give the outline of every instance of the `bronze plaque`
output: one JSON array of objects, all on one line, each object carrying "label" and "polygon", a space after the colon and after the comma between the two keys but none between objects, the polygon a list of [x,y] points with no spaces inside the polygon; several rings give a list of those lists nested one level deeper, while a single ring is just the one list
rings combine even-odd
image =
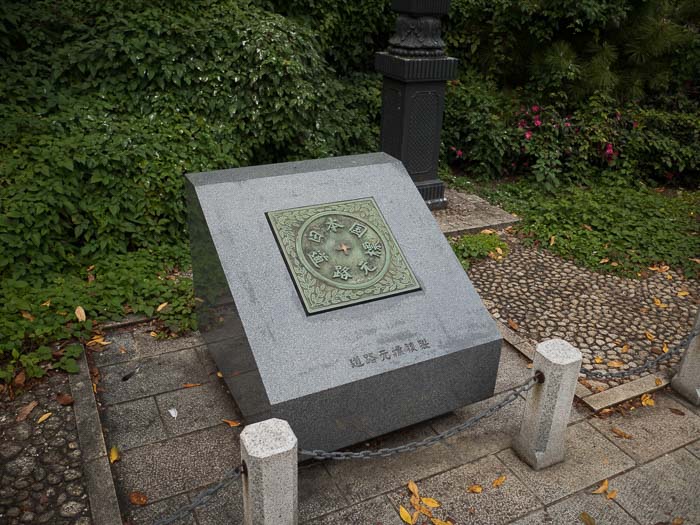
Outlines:
[{"label": "bronze plaque", "polygon": [[268,212],[267,216],[283,256],[307,313],[311,314],[420,289],[419,285],[373,198],[360,199]]}]

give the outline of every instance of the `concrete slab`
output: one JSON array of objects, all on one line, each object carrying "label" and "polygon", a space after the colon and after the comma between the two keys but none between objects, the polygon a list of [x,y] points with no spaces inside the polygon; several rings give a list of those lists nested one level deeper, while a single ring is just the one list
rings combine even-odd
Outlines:
[{"label": "concrete slab", "polygon": [[349,506],[349,502],[341,492],[327,471],[324,465],[320,463],[313,463],[306,465],[300,465],[299,470],[298,486],[299,496],[299,518],[301,522],[310,520]]},{"label": "concrete slab", "polygon": [[[205,504],[195,509],[195,515],[199,525],[227,525],[243,523],[243,514],[242,483],[238,479],[222,489],[216,494]],[[188,494],[191,501],[204,490],[209,487],[202,487]]]},{"label": "concrete slab", "polygon": [[101,413],[104,434],[108,448],[115,446],[122,451],[159,441],[167,436],[153,396],[106,407]]},{"label": "concrete slab", "polygon": [[132,333],[127,330],[121,330],[110,332],[105,335],[105,340],[112,343],[106,346],[94,347],[91,353],[91,357],[94,363],[98,368],[103,366],[131,360],[138,357],[136,348],[136,344]]},{"label": "concrete slab", "polygon": [[[100,386],[102,390],[100,396],[103,404],[109,405],[174,390],[180,389],[186,383],[203,383],[208,380],[208,376],[200,360],[197,352],[193,348],[170,353],[147,359],[139,359],[107,366],[100,368],[102,380]],[[123,380],[126,374],[134,373],[128,380]]]},{"label": "concrete slab", "polygon": [[585,397],[585,403],[589,405],[591,409],[597,412],[603,409],[642,395],[662,388],[670,382],[664,375],[658,374],[650,374],[639,379],[625,383],[596,394]]},{"label": "concrete slab", "polygon": [[[397,488],[405,484],[412,479],[418,480],[458,465],[460,460],[447,445],[440,443],[414,452],[368,461],[346,461],[326,462],[329,473],[350,502],[354,503]],[[435,434],[429,424],[424,423],[371,440],[365,446],[357,445],[348,449],[357,451],[397,446],[426,438]]]},{"label": "concrete slab", "polygon": [[593,395],[593,392],[580,383],[577,383],[576,387],[575,396],[580,399]]},{"label": "concrete slab", "polygon": [[[518,433],[525,401],[519,398],[511,404],[507,406],[493,416],[482,420],[475,426],[445,441],[450,449],[450,454],[454,455],[459,458],[460,463],[468,462],[484,456],[506,449],[510,446],[512,438]],[[503,393],[484,401],[467,406],[459,410],[431,421],[431,425],[436,432],[442,432],[463,422],[478,413],[501,401],[507,394]]]},{"label": "concrete slab", "polygon": [[301,523],[312,523],[315,525],[379,525],[405,525],[389,501],[384,495],[341,510],[311,521],[301,521]]},{"label": "concrete slab", "polygon": [[498,368],[495,390],[496,394],[520,385],[528,380],[532,375],[532,370],[526,367],[531,362],[514,348],[511,344],[504,342],[501,348],[501,353]]},{"label": "concrete slab", "polygon": [[[196,387],[181,389],[156,396],[156,402],[166,429],[170,435],[181,435],[197,430],[223,424],[223,419],[240,421],[240,417],[230,395],[223,384],[217,381]],[[174,408],[177,412],[177,417],[173,417],[170,412]]]},{"label": "concrete slab", "polygon": [[173,339],[166,339],[160,340],[150,336],[150,330],[145,331],[137,331],[134,335],[137,350],[140,357],[151,357],[189,348],[199,347],[205,344],[201,336],[198,332],[194,332],[190,335]]},{"label": "concrete slab", "polygon": [[[486,524],[500,525],[534,510],[542,505],[529,489],[521,482],[495,456],[488,456],[477,461],[446,472],[417,483],[420,496],[433,498],[441,503],[441,507],[433,510],[434,515],[444,520],[450,519],[453,523]],[[410,493],[405,487],[388,495],[395,507],[401,505],[411,512],[413,508],[409,501]],[[467,488],[474,484],[480,485],[483,491],[479,494],[467,493]],[[506,476],[506,480],[498,487],[494,488],[492,484],[499,476]]]},{"label": "concrete slab", "polygon": [[686,447],[686,449],[696,456],[696,457],[700,458],[700,440],[697,440]]},{"label": "concrete slab", "polygon": [[[495,319],[497,327],[503,338],[506,341],[527,358],[531,361],[534,357],[536,347],[536,343],[525,336],[517,333],[508,326],[499,320]],[[485,299],[484,302],[491,312],[493,303]]]},{"label": "concrete slab", "polygon": [[108,461],[106,457],[102,457],[84,463],[83,468],[86,484],[86,488],[89,498],[92,517],[95,524],[104,525],[121,525],[122,523],[119,506],[117,500],[116,493]]},{"label": "concrete slab", "polygon": [[512,523],[511,525],[575,524],[584,523],[581,517],[584,512],[593,518],[595,524],[626,525],[637,525],[636,521],[629,516],[614,500],[609,500],[603,495],[597,495],[591,494],[587,491],[583,491],[546,508],[533,513]]},{"label": "concrete slab", "polygon": [[619,490],[615,501],[643,525],[651,525],[671,522],[676,518],[682,518],[685,524],[700,523],[700,460],[683,448],[664,456],[611,480],[609,488]]},{"label": "concrete slab", "polygon": [[445,195],[448,200],[448,208],[441,210],[436,210],[432,212],[441,229],[446,236],[458,236],[467,233],[477,233],[486,228],[497,230],[503,229],[519,222],[519,218],[506,212],[500,208],[492,205],[483,199],[475,195],[466,193],[450,188],[445,188]]},{"label": "concrete slab", "polygon": [[220,480],[226,472],[238,465],[240,461],[240,450],[237,442],[238,430],[222,425],[124,452],[120,461],[112,465],[117,487],[117,494],[124,509],[127,505],[128,494],[134,490],[145,494],[153,502],[181,493],[187,492]]},{"label": "concrete slab", "polygon": [[[183,506],[188,505],[190,501],[186,495],[183,494],[141,507],[128,504],[127,513],[129,519],[128,522],[134,525],[151,525],[160,519],[166,518],[173,514],[177,509]],[[172,525],[196,525],[193,514],[189,513],[188,515],[175,521]]]},{"label": "concrete slab", "polygon": [[[643,463],[697,440],[700,435],[700,418],[672,399],[669,395],[661,393],[655,396],[655,407],[643,407],[628,412],[624,415],[614,414],[606,418],[592,418],[590,423],[619,447],[638,462]],[[632,436],[631,439],[620,438],[612,432],[613,427],[619,429]]]},{"label": "concrete slab", "polygon": [[496,454],[508,468],[536,494],[541,501],[548,504],[570,495],[598,482],[634,466],[634,461],[602,436],[586,421],[567,427],[566,456],[565,461],[540,471],[534,471],[517,457],[511,448]]}]

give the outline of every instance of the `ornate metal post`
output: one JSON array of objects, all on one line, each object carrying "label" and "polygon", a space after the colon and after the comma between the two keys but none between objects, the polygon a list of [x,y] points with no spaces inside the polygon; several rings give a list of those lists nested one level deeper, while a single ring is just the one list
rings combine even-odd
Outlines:
[{"label": "ornate metal post", "polygon": [[450,0],[393,0],[392,7],[398,14],[395,33],[390,40],[387,51],[375,54],[375,68],[384,75],[382,99],[381,150],[401,160],[410,174],[429,208],[438,209],[446,207],[447,201],[444,195],[444,185],[438,178],[437,174],[446,80],[455,79],[458,59],[445,56],[441,32],[440,16],[448,13]]}]

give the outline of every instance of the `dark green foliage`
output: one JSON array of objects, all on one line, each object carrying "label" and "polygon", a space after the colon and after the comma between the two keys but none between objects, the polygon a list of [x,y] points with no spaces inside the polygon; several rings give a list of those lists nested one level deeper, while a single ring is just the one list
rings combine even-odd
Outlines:
[{"label": "dark green foliage", "polygon": [[451,245],[455,253],[460,260],[464,268],[468,269],[471,263],[475,260],[487,257],[491,257],[497,260],[507,255],[508,245],[495,234],[480,233],[478,234],[465,235],[459,238],[451,240]]}]

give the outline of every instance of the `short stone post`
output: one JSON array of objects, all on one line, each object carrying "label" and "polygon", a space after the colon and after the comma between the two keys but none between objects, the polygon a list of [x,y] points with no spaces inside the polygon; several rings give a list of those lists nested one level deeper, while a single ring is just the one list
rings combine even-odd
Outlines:
[{"label": "short stone post", "polygon": [[242,487],[243,491],[244,525],[296,525],[298,521],[298,474],[297,439],[287,421],[276,419],[269,419],[247,426],[242,432],[240,438],[242,459],[245,470]]},{"label": "short stone post", "polygon": [[699,311],[694,324],[692,333],[696,335],[691,336],[688,346],[682,359],[679,370],[670,382],[673,389],[693,404],[700,407],[700,313]]},{"label": "short stone post", "polygon": [[513,447],[517,454],[535,470],[539,470],[560,462],[564,460],[566,431],[582,359],[580,351],[562,339],[554,339],[538,344],[533,363],[533,369],[544,374],[544,382],[533,387],[528,393],[520,431],[514,442]]}]

